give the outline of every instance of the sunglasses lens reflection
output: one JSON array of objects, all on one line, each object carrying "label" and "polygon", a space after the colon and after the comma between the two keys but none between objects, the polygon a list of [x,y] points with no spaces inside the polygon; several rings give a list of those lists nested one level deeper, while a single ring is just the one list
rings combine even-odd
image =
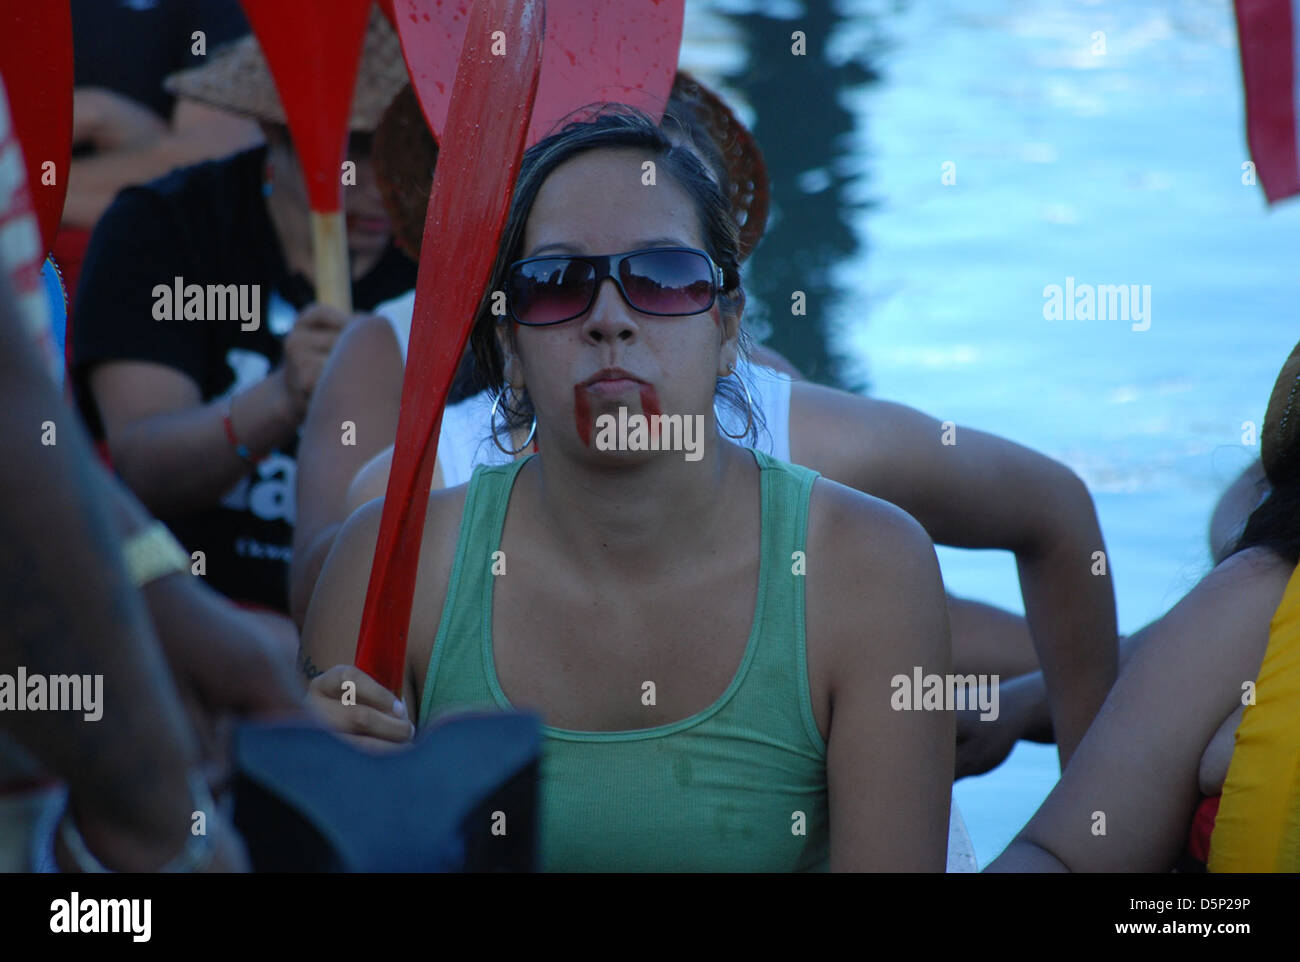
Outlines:
[{"label": "sunglasses lens reflection", "polygon": [[[635,253],[616,260],[619,280],[628,304],[638,311],[652,315],[681,316],[696,314],[711,306],[715,293],[712,262],[700,251],[663,249]],[[514,318],[526,325],[554,324],[581,316],[594,302],[599,272],[594,264],[577,258],[556,256],[517,263],[511,270],[507,285],[507,294]]]},{"label": "sunglasses lens reflection", "polygon": [[507,295],[515,316],[521,323],[533,325],[551,324],[578,316],[588,308],[594,288],[595,268],[588,263],[567,258],[548,258],[519,265],[512,271]]},{"label": "sunglasses lens reflection", "polygon": [[637,254],[624,260],[620,266],[620,278],[632,306],[646,313],[681,316],[698,313],[710,305],[713,294],[710,263],[697,252],[665,250]]}]

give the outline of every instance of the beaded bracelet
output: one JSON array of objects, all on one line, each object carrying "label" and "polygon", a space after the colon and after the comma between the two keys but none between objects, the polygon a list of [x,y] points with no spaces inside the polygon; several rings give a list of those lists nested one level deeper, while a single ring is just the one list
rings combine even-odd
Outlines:
[{"label": "beaded bracelet", "polygon": [[237,439],[233,426],[232,419],[234,394],[227,402],[225,413],[223,417],[223,422],[227,440],[234,449],[237,455],[251,467],[259,463],[266,457],[253,457],[248,447]]}]

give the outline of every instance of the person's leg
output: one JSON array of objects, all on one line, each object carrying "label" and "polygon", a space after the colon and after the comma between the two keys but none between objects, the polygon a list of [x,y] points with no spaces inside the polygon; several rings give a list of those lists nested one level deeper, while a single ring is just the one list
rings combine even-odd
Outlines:
[{"label": "person's leg", "polygon": [[997,675],[1004,680],[1038,670],[1039,665],[1025,617],[985,603],[959,598],[949,594],[948,601],[953,653],[953,673],[958,674],[976,674]]}]

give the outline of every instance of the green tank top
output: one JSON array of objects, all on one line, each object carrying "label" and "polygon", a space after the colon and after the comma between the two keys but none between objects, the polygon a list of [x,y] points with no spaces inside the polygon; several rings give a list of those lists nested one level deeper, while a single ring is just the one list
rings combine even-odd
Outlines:
[{"label": "green tank top", "polygon": [[[829,858],[826,750],[812,711],[805,647],[803,555],[810,493],[817,473],[752,451],[761,470],[761,552],[759,589],[751,634],[737,673],[718,701],[697,714],[669,725],[628,731],[590,732],[543,727],[540,797],[540,864],[547,871],[765,871],[826,870]],[[470,480],[447,596],[427,671],[419,713],[421,727],[444,711],[485,706],[513,710],[496,677],[491,628],[493,598],[492,553],[498,549],[512,486],[526,459],[503,465],[478,467]]]}]

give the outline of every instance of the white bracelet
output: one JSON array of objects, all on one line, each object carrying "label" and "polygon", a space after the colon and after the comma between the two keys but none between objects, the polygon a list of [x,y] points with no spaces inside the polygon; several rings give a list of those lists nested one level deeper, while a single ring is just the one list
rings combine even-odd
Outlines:
[{"label": "white bracelet", "polygon": [[173,573],[187,571],[190,566],[191,558],[162,521],[154,521],[146,528],[125,540],[122,545],[124,563],[131,581],[136,588],[142,588],[153,580]]},{"label": "white bracelet", "polygon": [[[199,835],[191,834],[182,851],[178,855],[156,871],[160,873],[190,873],[203,871],[209,867],[215,855],[215,846],[211,838],[205,833]],[[115,872],[102,864],[89,850],[72,817],[69,805],[65,810],[59,830],[61,838],[79,871],[89,874],[110,873]],[[191,796],[195,806],[194,811],[215,814],[216,806],[205,780],[202,776],[191,773],[188,778]]]}]

